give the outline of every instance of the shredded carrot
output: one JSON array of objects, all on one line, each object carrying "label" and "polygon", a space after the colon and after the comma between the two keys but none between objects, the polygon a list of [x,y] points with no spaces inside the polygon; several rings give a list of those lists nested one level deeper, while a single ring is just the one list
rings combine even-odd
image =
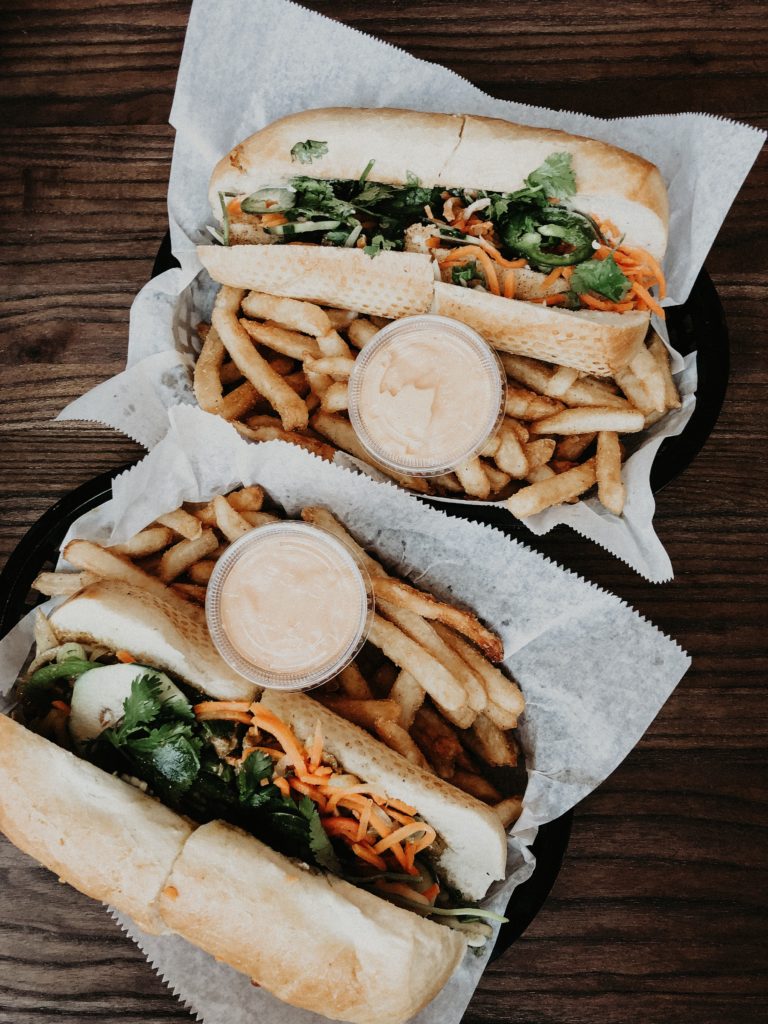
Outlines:
[{"label": "shredded carrot", "polygon": [[136,662],[136,658],[129,652],[124,650],[115,651],[115,655],[118,660],[119,661],[126,664],[132,664]]},{"label": "shredded carrot", "polygon": [[550,306],[555,305],[559,305],[565,303],[567,298],[566,294],[561,292],[542,298],[528,300],[534,303]]},{"label": "shredded carrot", "polygon": [[407,873],[416,873],[414,870],[414,864],[416,853],[413,844],[406,843],[404,848],[405,860],[405,865]]},{"label": "shredded carrot", "polygon": [[238,197],[234,197],[236,198],[231,199],[227,205],[227,213],[230,215],[234,215],[238,214],[242,212],[241,203],[241,199]]},{"label": "shredded carrot", "polygon": [[631,290],[639,298],[641,302],[661,318],[665,319],[665,313],[663,309],[650,294],[647,289],[637,282],[633,282]]},{"label": "shredded carrot", "polygon": [[542,293],[547,291],[561,275],[563,268],[558,266],[553,269],[545,278],[541,283],[539,287]]},{"label": "shredded carrot", "polygon": [[367,834],[370,822],[373,803],[371,800],[365,800],[365,806],[360,815],[357,833],[355,838],[359,842],[364,839]]},{"label": "shredded carrot", "polygon": [[347,789],[337,788],[330,788],[329,810],[333,810],[336,806],[341,798],[356,794],[370,794],[375,797],[381,795],[379,790],[375,786],[368,784],[359,784],[361,785],[345,788]]},{"label": "shredded carrot", "polygon": [[70,705],[63,701],[59,700],[54,700],[50,703],[52,707],[63,712],[67,715],[71,714],[71,709]]},{"label": "shredded carrot", "polygon": [[645,250],[637,248],[622,247],[630,256],[634,256],[639,263],[645,263],[649,268],[653,276],[659,284],[659,294],[662,299],[666,297],[666,284],[663,272],[660,266],[654,257]]},{"label": "shredded carrot", "polygon": [[323,748],[323,734],[319,718],[316,722],[312,743],[310,749],[310,755],[309,760],[310,766],[313,770],[319,766],[322,760]]},{"label": "shredded carrot", "polygon": [[398,799],[388,799],[387,804],[388,808],[393,808],[407,814],[414,816],[417,812],[416,808]]},{"label": "shredded carrot", "polygon": [[321,786],[325,787],[327,783],[328,779],[327,775],[316,773],[299,773],[298,777],[302,783],[309,785]]},{"label": "shredded carrot", "polygon": [[270,756],[276,760],[280,760],[283,756],[283,752],[266,746],[255,746],[248,749],[245,755],[244,760],[251,754],[257,750]]},{"label": "shredded carrot", "polygon": [[442,241],[439,236],[432,236],[426,239],[425,244],[427,248],[438,248],[442,245]]},{"label": "shredded carrot", "polygon": [[485,250],[481,247],[469,245],[460,247],[452,252],[442,265],[449,263],[453,264],[458,258],[471,257],[478,261],[482,269],[488,289],[493,294],[500,294],[499,282],[493,263]]},{"label": "shredded carrot", "polygon": [[287,223],[287,218],[281,213],[267,213],[262,216],[261,222],[262,226],[267,227],[277,226],[282,224]]},{"label": "shredded carrot", "polygon": [[384,880],[380,880],[375,883],[375,888],[383,892],[394,895],[398,895],[412,902],[422,904],[426,906],[430,904],[430,901],[424,897],[424,894],[420,893],[404,883],[390,882]]},{"label": "shredded carrot", "polygon": [[358,842],[358,823],[351,818],[338,816],[332,816],[321,819],[323,826],[328,834],[333,835],[339,835],[347,837],[354,842]]},{"label": "shredded carrot", "polygon": [[210,712],[227,711],[248,712],[249,708],[248,702],[230,701],[217,701],[204,701],[195,705],[195,711],[196,715],[208,714]]},{"label": "shredded carrot", "polygon": [[381,857],[374,853],[372,849],[364,844],[355,842],[351,847],[354,853],[361,859],[382,870],[387,870],[387,864]]},{"label": "shredded carrot", "polygon": [[289,761],[298,772],[307,773],[306,756],[297,739],[290,728],[267,709],[260,707],[259,703],[253,703],[250,709],[255,724],[275,737],[282,747]]},{"label": "shredded carrot", "polygon": [[311,799],[320,805],[323,810],[326,806],[326,802],[325,798],[315,787],[307,785],[295,777],[288,777],[288,783],[290,788],[295,790]]},{"label": "shredded carrot", "polygon": [[397,843],[391,846],[389,851],[395,858],[399,866],[405,873],[414,874],[418,873],[417,869],[412,867],[409,869],[405,853],[401,844]]},{"label": "shredded carrot", "polygon": [[421,895],[431,904],[433,904],[440,891],[440,885],[436,882],[427,889],[423,891]]},{"label": "shredded carrot", "polygon": [[282,794],[285,798],[290,798],[290,787],[287,779],[283,777],[276,777],[272,780]]},{"label": "shredded carrot", "polygon": [[388,822],[374,802],[372,802],[370,821],[371,827],[383,838],[396,831]]},{"label": "shredded carrot", "polygon": [[399,843],[416,833],[424,833],[421,839],[416,841],[417,853],[435,840],[436,836],[435,830],[430,826],[423,822],[417,821],[398,829],[390,835],[379,842],[374,847],[375,853],[382,853],[395,844]]},{"label": "shredded carrot", "polygon": [[403,813],[395,810],[388,803],[387,809],[387,813],[394,819],[402,824],[411,824],[413,820],[412,816]]},{"label": "shredded carrot", "polygon": [[504,275],[503,288],[503,294],[505,298],[512,299],[515,297],[516,289],[516,280],[514,271],[509,271]]},{"label": "shredded carrot", "polygon": [[613,304],[605,300],[598,299],[587,293],[581,293],[580,298],[581,302],[590,308],[601,311],[613,311]]},{"label": "shredded carrot", "polygon": [[200,713],[196,712],[196,717],[198,721],[232,721],[247,725],[251,725],[251,716],[246,712],[222,710],[220,711],[213,711]]}]

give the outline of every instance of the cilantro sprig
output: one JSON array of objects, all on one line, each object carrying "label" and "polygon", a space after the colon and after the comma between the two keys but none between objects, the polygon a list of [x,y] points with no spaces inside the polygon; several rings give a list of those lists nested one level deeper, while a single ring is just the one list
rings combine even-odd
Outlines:
[{"label": "cilantro sprig", "polygon": [[304,164],[310,164],[316,159],[320,158],[328,153],[328,146],[327,142],[318,140],[306,139],[308,140],[298,142],[291,148],[290,153],[292,161]]},{"label": "cilantro sprig", "polygon": [[579,295],[585,292],[593,292],[613,302],[619,302],[623,300],[632,284],[618,266],[613,256],[609,255],[603,260],[590,260],[581,264],[575,268],[570,280],[570,287],[573,292]]}]

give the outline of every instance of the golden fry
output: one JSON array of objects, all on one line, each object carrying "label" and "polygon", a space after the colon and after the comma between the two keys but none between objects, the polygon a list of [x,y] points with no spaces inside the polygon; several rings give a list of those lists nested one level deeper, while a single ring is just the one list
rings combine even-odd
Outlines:
[{"label": "golden fry", "polygon": [[254,342],[294,359],[301,361],[308,357],[319,358],[322,353],[314,337],[294,331],[287,330],[274,323],[263,323],[245,318],[240,318],[239,323]]},{"label": "golden fry", "polygon": [[111,550],[118,554],[124,555],[130,558],[142,558],[160,551],[172,543],[174,536],[174,531],[168,526],[154,526],[145,529],[136,534],[125,543],[112,546]]},{"label": "golden fry", "polygon": [[[581,465],[564,473],[540,480],[516,492],[506,502],[508,508],[518,518],[526,518],[554,505],[560,504],[571,498],[578,497],[593,486],[596,482],[595,459],[593,458]],[[550,467],[540,467],[535,473],[539,474]]]},{"label": "golden fry", "polygon": [[598,434],[595,467],[598,490],[598,498],[606,509],[616,515],[621,515],[625,501],[625,489],[621,475],[622,463],[618,435],[614,432],[602,431]]},{"label": "golden fry", "polygon": [[432,772],[432,768],[408,732],[397,723],[385,718],[377,718],[374,723],[374,731],[381,740],[411,763],[427,771]]},{"label": "golden fry", "polygon": [[196,540],[183,540],[166,550],[161,560],[159,568],[159,578],[165,583],[169,583],[177,577],[183,574],[192,564],[209,555],[218,547],[218,540],[212,530],[204,530]]},{"label": "golden fry", "polygon": [[605,430],[613,430],[619,433],[629,433],[638,432],[644,428],[644,414],[636,409],[624,410],[607,407],[582,407],[567,409],[546,418],[537,421],[531,425],[531,434],[552,434],[565,435],[580,434]]},{"label": "golden fry", "polygon": [[158,517],[156,521],[160,525],[168,527],[186,539],[193,540],[199,537],[202,531],[202,525],[192,514],[181,508]]}]

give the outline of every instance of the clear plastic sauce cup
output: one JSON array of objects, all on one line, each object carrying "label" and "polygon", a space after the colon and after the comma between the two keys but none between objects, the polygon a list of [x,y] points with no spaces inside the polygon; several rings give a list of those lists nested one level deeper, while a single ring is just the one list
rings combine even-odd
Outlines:
[{"label": "clear plastic sauce cup", "polygon": [[263,687],[290,690],[310,689],[332,678],[355,657],[366,638],[373,609],[370,579],[352,551],[328,532],[301,522],[281,522],[254,529],[232,544],[217,562],[209,583],[206,601],[206,614],[211,638],[223,658],[240,674]]},{"label": "clear plastic sauce cup", "polygon": [[426,476],[447,473],[475,457],[498,428],[504,413],[506,381],[498,356],[479,334],[459,321],[435,315],[405,317],[384,327],[359,353],[349,381],[348,415],[361,443],[377,463],[403,473]]}]

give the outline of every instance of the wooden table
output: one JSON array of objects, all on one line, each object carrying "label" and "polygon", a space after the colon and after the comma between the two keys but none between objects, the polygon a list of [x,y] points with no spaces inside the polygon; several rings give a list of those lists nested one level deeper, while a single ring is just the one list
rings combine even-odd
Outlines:
[{"label": "wooden table", "polygon": [[[604,785],[576,809],[571,848],[550,900],[521,941],[487,972],[466,1015],[467,1022],[751,1024],[766,1013],[766,791],[766,464],[765,303],[768,299],[766,186],[768,161],[762,158],[737,199],[708,261],[730,325],[733,368],[728,396],[717,428],[693,467],[658,497],[656,524],[678,574],[672,585],[649,586],[611,557],[562,527],[538,543],[541,550],[622,596],[692,652],[694,666],[634,752]],[[132,442],[96,426],[50,423],[65,403],[124,367],[130,301],[147,277],[166,224],[165,194],[174,136],[167,122],[188,11],[185,0],[117,0],[101,5],[75,0],[10,1],[3,14],[2,100],[3,336],[0,345],[0,557],[5,558],[38,516],[71,487],[140,453]],[[496,96],[609,116],[701,110],[767,127],[768,25],[763,4],[630,0],[616,7],[595,0],[497,3],[340,0],[309,5],[430,60],[444,63]],[[0,1024],[173,1021],[192,1020],[103,911],[3,841],[0,845]]]}]

